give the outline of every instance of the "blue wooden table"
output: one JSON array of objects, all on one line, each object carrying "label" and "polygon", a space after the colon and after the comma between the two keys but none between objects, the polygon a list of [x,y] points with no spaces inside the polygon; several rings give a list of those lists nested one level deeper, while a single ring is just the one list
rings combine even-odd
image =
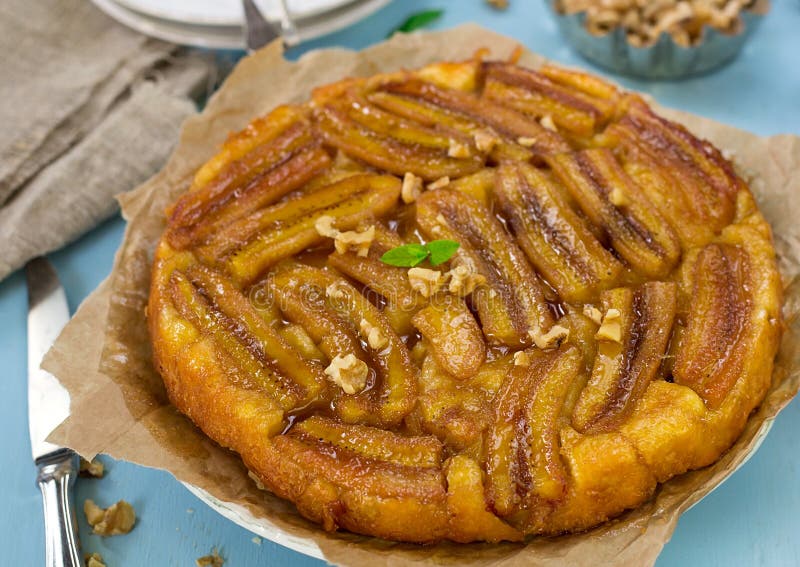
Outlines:
[{"label": "blue wooden table", "polygon": [[[800,429],[800,402],[795,401],[781,414],[759,452],[729,480],[681,518],[677,530],[658,561],[658,567],[696,565],[711,567],[800,565],[800,453],[794,433]],[[82,513],[78,514],[84,551],[100,551],[110,566],[189,566],[216,546],[231,565],[241,567],[260,565],[300,567],[320,563],[254,536],[211,511],[168,474],[104,458],[108,473],[102,480],[80,479],[77,485],[77,502],[90,498],[105,506],[123,498],[133,503],[140,518],[132,534],[104,539],[91,535]],[[618,78],[624,85],[651,93],[663,104],[707,116],[764,135],[786,132],[800,135],[800,4],[795,0],[774,0],[772,13],[736,62],[710,76],[672,83],[646,83]],[[26,298],[23,274],[17,273],[0,284],[0,429],[3,440],[0,461],[5,486],[0,491],[0,564],[17,566],[40,565],[43,561],[43,534],[40,496],[34,484],[35,470],[30,460],[26,408]],[[471,20],[516,38],[533,50],[562,63],[595,68],[579,59],[561,40],[541,0],[511,0],[510,10],[495,13],[480,0],[399,0],[352,28],[316,41],[290,54],[294,57],[311,48],[333,46],[360,48],[378,41],[410,13],[427,8],[445,8],[445,14],[433,27],[447,27]],[[72,312],[108,272],[123,232],[123,222],[117,217],[51,257],[63,279]]]}]

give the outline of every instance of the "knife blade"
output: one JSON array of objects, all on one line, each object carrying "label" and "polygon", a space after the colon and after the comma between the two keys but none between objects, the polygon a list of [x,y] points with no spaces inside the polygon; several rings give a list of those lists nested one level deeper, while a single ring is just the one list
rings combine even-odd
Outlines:
[{"label": "knife blade", "polygon": [[44,257],[32,259],[26,266],[26,276],[28,291],[28,395],[29,429],[33,459],[38,469],[37,482],[43,497],[46,542],[45,551],[47,567],[79,567],[82,563],[78,555],[74,516],[71,500],[71,489],[78,469],[77,456],[73,451],[46,441],[47,436],[69,415],[69,394],[53,375],[40,368],[43,357],[69,319],[69,311],[65,293],[54,268]]},{"label": "knife blade", "polygon": [[53,266],[44,258],[36,258],[27,264],[26,273],[28,292],[28,390],[29,432],[31,440],[32,456],[35,461],[48,454],[61,448],[44,440],[69,414],[69,394],[56,378],[46,371],[40,368],[41,361],[69,319],[69,314],[66,296]]}]

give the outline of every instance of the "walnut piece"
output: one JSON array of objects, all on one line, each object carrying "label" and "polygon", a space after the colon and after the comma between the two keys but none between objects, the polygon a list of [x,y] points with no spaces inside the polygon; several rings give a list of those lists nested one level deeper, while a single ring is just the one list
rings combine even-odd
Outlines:
[{"label": "walnut piece", "polygon": [[337,253],[343,254],[351,250],[355,250],[359,257],[367,257],[371,244],[375,237],[375,229],[374,225],[362,231],[347,231],[343,232],[335,228],[333,225],[335,219],[329,215],[325,215],[316,219],[315,228],[318,234],[327,238],[333,238],[335,247]]},{"label": "walnut piece", "polygon": [[618,207],[622,207],[628,205],[629,201],[627,197],[619,187],[614,187],[608,194],[608,199],[614,206]]},{"label": "walnut piece", "polygon": [[492,7],[498,10],[504,10],[508,8],[509,4],[509,0],[486,0],[486,3]]},{"label": "walnut piece", "polygon": [[91,554],[84,557],[86,565],[86,567],[106,567],[106,566],[101,555],[97,552]]},{"label": "walnut piece", "polygon": [[406,172],[404,176],[401,191],[401,197],[404,203],[409,204],[415,202],[417,198],[421,195],[423,188],[423,179],[410,172]]},{"label": "walnut piece", "polygon": [[565,340],[569,337],[569,328],[556,324],[547,332],[543,334],[539,328],[529,331],[529,335],[537,347],[543,350],[551,349],[557,347]]},{"label": "walnut piece", "polygon": [[621,315],[620,310],[612,308],[606,312],[600,327],[595,335],[596,339],[616,342],[621,343],[622,336],[621,323],[620,319]]},{"label": "walnut piece", "polygon": [[372,349],[379,350],[383,348],[388,344],[388,340],[381,332],[379,328],[373,325],[365,319],[361,319],[360,324],[360,329],[363,335],[366,337],[367,343]]},{"label": "walnut piece", "polygon": [[551,115],[547,114],[542,117],[539,121],[543,128],[555,132],[558,130],[553,120]]},{"label": "walnut piece", "polygon": [[449,176],[444,176],[429,184],[428,184],[427,188],[430,190],[434,190],[439,189],[445,187],[450,184],[450,180]]},{"label": "walnut piece", "polygon": [[530,357],[528,353],[524,351],[518,351],[514,353],[513,359],[515,366],[524,366],[526,367],[530,365]]},{"label": "walnut piece", "polygon": [[491,130],[481,129],[474,132],[473,137],[476,146],[479,151],[483,153],[490,153],[500,141],[498,137]]},{"label": "walnut piece", "polygon": [[331,216],[325,215],[318,218],[315,222],[315,228],[318,234],[324,237],[331,238],[336,238],[341,232],[333,226],[335,219]]},{"label": "walnut piece", "polygon": [[87,499],[84,503],[84,511],[87,521],[92,528],[95,534],[103,536],[121,535],[130,532],[134,525],[136,520],[135,512],[133,508],[128,502],[121,500],[107,509],[103,509],[96,505],[91,499]]},{"label": "walnut piece", "polygon": [[104,467],[103,463],[94,459],[90,461],[80,458],[79,472],[80,476],[89,477],[102,478],[104,474]]},{"label": "walnut piece", "polygon": [[440,271],[423,268],[415,267],[408,270],[408,279],[412,289],[418,292],[424,297],[428,298],[432,296],[444,285],[446,278]]},{"label": "walnut piece", "polygon": [[196,559],[196,563],[197,567],[222,567],[225,562],[224,558],[221,556],[216,548],[213,548],[211,554]]},{"label": "walnut piece", "polygon": [[347,394],[354,394],[363,390],[366,385],[366,380],[368,375],[369,369],[366,363],[356,357],[351,353],[345,356],[339,355],[335,356],[328,367],[324,370],[325,374]]},{"label": "walnut piece", "polygon": [[454,139],[449,140],[448,156],[458,158],[469,158],[472,154],[469,145]]},{"label": "walnut piece", "polygon": [[355,251],[359,257],[367,257],[370,247],[375,237],[375,227],[374,225],[362,231],[348,231],[339,233],[335,238],[334,242],[335,248],[337,253],[343,254],[351,250]]},{"label": "walnut piece", "polygon": [[448,291],[453,294],[461,296],[466,296],[472,293],[478,286],[486,284],[486,279],[483,275],[472,272],[466,266],[460,265],[448,271],[445,276],[449,282]]},{"label": "walnut piece", "polygon": [[583,314],[595,323],[595,324],[600,325],[602,322],[603,315],[601,311],[597,308],[593,306],[589,305],[585,305],[583,309]]},{"label": "walnut piece", "polygon": [[327,286],[325,291],[328,298],[335,299],[342,299],[346,297],[346,291],[341,287],[339,282],[335,282]]}]

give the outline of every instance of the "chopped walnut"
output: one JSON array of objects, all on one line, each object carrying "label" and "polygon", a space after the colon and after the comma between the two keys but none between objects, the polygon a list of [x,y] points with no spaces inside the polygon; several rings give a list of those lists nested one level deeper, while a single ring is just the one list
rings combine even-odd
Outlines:
[{"label": "chopped walnut", "polygon": [[509,4],[509,0],[486,0],[486,3],[492,7],[499,10],[504,10],[508,8]]},{"label": "chopped walnut", "polygon": [[482,129],[474,132],[473,136],[475,144],[478,150],[483,153],[490,153],[500,141],[498,137],[490,130]]},{"label": "chopped walnut", "polygon": [[266,486],[262,483],[259,477],[253,472],[249,470],[248,471],[248,475],[254,482],[256,486],[259,490],[265,491],[267,490]]},{"label": "chopped walnut", "polygon": [[333,226],[335,219],[331,216],[325,215],[318,218],[315,222],[315,228],[318,234],[324,237],[331,238],[336,238],[341,232]]},{"label": "chopped walnut", "polygon": [[334,242],[335,248],[337,253],[343,254],[351,250],[355,250],[359,257],[367,257],[370,247],[375,237],[375,227],[374,225],[362,231],[348,231],[339,233],[335,238]]},{"label": "chopped walnut", "polygon": [[130,532],[134,525],[136,520],[135,512],[132,506],[124,500],[121,500],[107,509],[103,509],[98,506],[91,500],[87,499],[84,503],[84,511],[87,521],[92,528],[95,534],[103,536],[121,535]]},{"label": "chopped walnut", "polygon": [[86,459],[80,458],[79,472],[80,476],[89,477],[102,478],[104,474],[104,466],[102,462],[95,460],[87,461]]},{"label": "chopped walnut", "polygon": [[545,350],[558,347],[561,343],[569,337],[569,328],[557,324],[552,326],[548,332],[544,333],[537,327],[536,329],[529,331],[529,335],[532,339],[537,347],[543,350]]},{"label": "chopped walnut", "polygon": [[86,565],[86,567],[106,567],[106,566],[101,555],[97,552],[91,554],[84,557]]},{"label": "chopped walnut", "polygon": [[325,374],[347,394],[354,394],[363,390],[366,385],[366,381],[369,371],[367,364],[351,353],[345,356],[337,355],[331,362],[328,367],[324,370]]},{"label": "chopped walnut", "polygon": [[520,137],[518,138],[517,139],[517,143],[525,147],[532,147],[536,144],[537,140],[535,138],[531,137]]},{"label": "chopped walnut", "polygon": [[597,308],[593,306],[589,305],[585,305],[583,309],[583,314],[596,324],[601,325],[603,316],[601,311]]},{"label": "chopped walnut", "polygon": [[621,320],[620,322],[621,315],[620,310],[612,308],[607,310],[600,327],[594,337],[599,340],[606,340],[621,343],[622,337]]},{"label": "chopped walnut", "polygon": [[444,176],[433,182],[427,185],[428,190],[434,190],[439,189],[445,187],[450,184],[450,180],[449,176]]},{"label": "chopped walnut", "polygon": [[614,206],[618,207],[622,207],[628,205],[629,201],[627,197],[622,190],[618,187],[614,187],[608,194],[608,199]]},{"label": "chopped walnut", "polygon": [[445,277],[440,271],[423,268],[415,267],[408,270],[408,277],[411,287],[425,297],[428,298],[434,295],[442,286],[445,282]]},{"label": "chopped walnut", "polygon": [[469,158],[472,154],[469,145],[454,139],[449,140],[448,156],[458,158]]},{"label": "chopped walnut", "polygon": [[406,172],[403,179],[401,191],[401,197],[404,203],[409,204],[415,202],[417,198],[421,195],[423,188],[423,179],[410,172]]},{"label": "chopped walnut", "polygon": [[542,117],[539,121],[543,128],[555,132],[557,131],[557,128],[551,116],[552,115],[547,114]]},{"label": "chopped walnut", "polygon": [[449,292],[463,297],[472,293],[477,287],[486,283],[486,279],[483,275],[472,272],[466,266],[460,265],[449,270],[445,275],[449,282],[448,288]]},{"label": "chopped walnut", "polygon": [[361,319],[360,324],[360,329],[363,335],[366,337],[367,343],[372,349],[379,350],[383,348],[388,344],[388,340],[381,332],[379,328],[373,325],[365,319]]},{"label": "chopped walnut", "polygon": [[446,225],[447,223],[447,221],[443,214],[439,213],[436,218],[437,223],[438,223],[441,225]]},{"label": "chopped walnut", "polygon": [[344,289],[340,286],[339,281],[331,284],[326,287],[326,294],[328,298],[335,299],[341,299],[346,297],[346,293]]},{"label": "chopped walnut", "polygon": [[514,353],[513,360],[515,366],[526,366],[526,367],[530,365],[530,357],[528,353],[524,351],[518,351]]},{"label": "chopped walnut", "polygon": [[224,558],[221,556],[216,548],[213,548],[211,554],[196,559],[196,563],[197,567],[222,567],[225,562]]}]

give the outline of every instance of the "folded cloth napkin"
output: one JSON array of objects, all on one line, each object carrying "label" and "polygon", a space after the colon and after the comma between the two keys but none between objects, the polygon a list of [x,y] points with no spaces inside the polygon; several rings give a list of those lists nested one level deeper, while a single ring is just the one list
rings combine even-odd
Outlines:
[{"label": "folded cloth napkin", "polygon": [[2,0],[0,6],[0,118],[4,135],[0,139],[0,281],[32,257],[56,249],[87,231],[116,211],[115,195],[139,185],[162,166],[177,139],[181,122],[196,110],[192,99],[203,91],[214,71],[207,59],[167,43],[148,38],[115,23],[86,0]]}]

